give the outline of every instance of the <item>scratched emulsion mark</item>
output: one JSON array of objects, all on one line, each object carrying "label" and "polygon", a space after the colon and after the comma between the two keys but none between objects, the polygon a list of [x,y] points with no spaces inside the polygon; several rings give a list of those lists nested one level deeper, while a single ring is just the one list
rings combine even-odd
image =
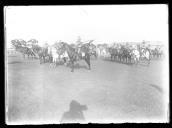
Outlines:
[{"label": "scratched emulsion mark", "polygon": [[157,90],[161,93],[163,93],[162,87],[161,89],[158,85],[150,84],[149,85]]},{"label": "scratched emulsion mark", "polygon": [[14,61],[12,62],[7,63],[10,64],[15,64],[22,63],[24,62],[18,61]]}]

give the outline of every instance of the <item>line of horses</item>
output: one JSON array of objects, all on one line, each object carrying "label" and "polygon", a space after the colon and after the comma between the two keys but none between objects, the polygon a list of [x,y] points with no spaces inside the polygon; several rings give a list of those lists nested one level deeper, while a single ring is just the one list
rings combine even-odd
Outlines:
[{"label": "line of horses", "polygon": [[33,45],[32,48],[29,48],[20,44],[15,42],[17,44],[12,44],[15,46],[16,50],[22,53],[24,58],[25,58],[25,55],[27,55],[29,59],[31,56],[32,60],[33,58],[37,58],[40,60],[40,64],[46,63],[49,62],[50,64],[50,66],[56,66],[58,62],[59,63],[63,63],[65,65],[70,65],[71,67],[71,72],[73,72],[75,63],[76,62],[80,60],[85,60],[88,66],[88,69],[91,70],[90,57],[93,56],[96,58],[97,58],[96,49],[95,51],[96,46],[92,43],[94,41],[92,40],[87,43],[85,43],[81,45],[71,45],[65,42],[59,42],[52,45],[49,45],[41,47],[42,46],[37,45]]},{"label": "line of horses", "polygon": [[131,63],[129,64],[133,63],[137,64],[142,60],[144,60],[148,62],[149,65],[150,63],[150,52],[148,48],[143,48],[139,50],[140,49],[132,48],[133,49],[129,48],[125,47],[126,46],[120,46],[122,47],[108,48],[108,50],[110,54],[111,60],[114,60],[126,63]]},{"label": "line of horses", "polygon": [[111,46],[109,46],[105,44],[101,45],[99,45],[99,54],[103,56],[104,58],[108,58],[108,57],[112,60],[110,61],[115,61],[123,63],[132,64],[137,64],[141,62],[142,61],[147,62],[148,66],[150,64],[150,60],[153,59],[163,58],[162,57],[164,54],[164,50],[163,52],[162,46],[152,47],[150,45],[145,47],[144,45],[144,47],[140,45],[129,45],[115,44]]},{"label": "line of horses", "polygon": [[27,47],[25,43],[23,43],[20,41],[13,41],[12,43],[16,50],[23,54],[24,59],[26,55],[30,58],[38,58],[40,62],[40,64],[46,63],[50,63],[50,66],[55,66],[58,64],[56,63],[61,63],[67,66],[70,65],[71,67],[71,72],[73,72],[75,63],[76,62],[80,60],[85,60],[86,64],[88,65],[88,69],[91,70],[91,68],[90,57],[93,56],[97,59],[99,56],[103,56],[105,58],[110,58],[111,61],[117,61],[123,63],[138,64],[140,61],[145,60],[149,66],[151,58],[160,58],[163,54],[163,50],[159,47],[154,48],[152,49],[149,47],[142,47],[134,45],[129,45],[115,44],[111,46],[105,45],[107,44],[97,45],[97,46],[93,44],[93,40],[91,40],[87,43],[75,44],[69,44],[65,42],[57,42],[52,45],[39,46],[38,44],[32,45],[32,47]]}]

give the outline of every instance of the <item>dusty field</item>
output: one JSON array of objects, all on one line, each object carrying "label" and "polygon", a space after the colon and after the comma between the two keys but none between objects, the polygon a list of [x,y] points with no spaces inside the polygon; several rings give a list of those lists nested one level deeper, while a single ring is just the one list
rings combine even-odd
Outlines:
[{"label": "dusty field", "polygon": [[70,101],[74,99],[83,104],[87,104],[88,110],[84,112],[85,117],[88,122],[119,122],[123,121],[128,122],[132,121],[132,122],[140,120],[147,121],[164,121],[166,118],[166,112],[164,104],[164,98],[167,93],[165,88],[168,88],[168,84],[164,83],[163,80],[164,71],[163,60],[152,60],[150,66],[138,65],[139,66],[127,65],[109,61],[105,61],[100,59],[91,61],[92,66],[92,70],[87,70],[87,66],[84,61],[80,61],[76,66],[74,73],[70,72],[70,68],[62,65],[55,68],[50,67],[48,63],[46,64],[40,65],[38,60],[33,60],[23,59],[19,54],[16,56],[8,56],[7,75],[7,88],[8,118],[8,123],[18,123],[22,122],[29,123],[42,123],[40,122],[49,123],[58,123],[64,111],[68,110]]}]

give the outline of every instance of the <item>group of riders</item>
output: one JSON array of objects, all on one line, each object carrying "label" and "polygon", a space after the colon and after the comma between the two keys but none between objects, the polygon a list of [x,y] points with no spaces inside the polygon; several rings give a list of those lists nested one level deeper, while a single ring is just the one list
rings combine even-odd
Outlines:
[{"label": "group of riders", "polygon": [[71,66],[72,70],[71,70],[73,73],[74,69],[74,63],[79,60],[85,60],[89,67],[90,70],[91,68],[90,61],[90,57],[93,56],[97,57],[96,51],[95,50],[96,46],[92,43],[93,41],[94,40],[89,40],[89,41],[85,43],[81,42],[77,44],[69,44],[65,42],[60,41],[55,43],[52,45],[48,45],[47,43],[42,46],[38,45],[38,41],[34,40],[29,41],[27,42],[32,42],[30,44],[23,40],[16,40],[18,39],[10,41],[15,48],[17,52],[18,51],[23,54],[23,57],[28,56],[28,58],[37,58],[40,60],[40,64],[49,62],[52,65],[57,65],[57,63],[63,63],[63,64]]},{"label": "group of riders", "polygon": [[89,40],[88,42],[80,42],[76,44],[69,44],[65,42],[61,41],[57,42],[52,45],[47,44],[47,43],[43,46],[38,45],[38,41],[33,39],[27,42],[23,40],[16,40],[18,39],[10,41],[15,48],[17,52],[18,51],[23,54],[23,57],[28,56],[28,58],[37,58],[40,60],[40,64],[48,62],[55,66],[59,63],[63,63],[65,65],[70,65],[72,70],[71,70],[73,73],[74,69],[74,64],[76,61],[83,60],[88,64],[89,69],[91,69],[90,58],[92,56],[96,58],[100,56],[104,57],[105,58],[110,57],[112,61],[117,61],[121,62],[138,64],[141,60],[146,60],[150,65],[150,60],[153,58],[159,58],[163,55],[163,51],[161,46],[157,46],[153,48],[152,49],[151,45],[145,46],[144,44],[143,46],[144,42],[136,45],[132,45],[127,43],[126,44],[114,43],[112,45],[104,44],[98,44],[97,46],[93,44],[93,40]]},{"label": "group of riders", "polygon": [[137,64],[141,61],[148,62],[148,64],[150,64],[150,60],[156,58],[161,58],[164,54],[164,50],[162,45],[155,46],[148,44],[150,45],[146,45],[145,42],[141,42],[143,43],[136,44],[132,44],[124,43],[126,44],[115,43],[110,46],[106,45],[108,44],[99,45],[100,48],[99,53],[103,56],[105,57],[110,56],[111,60],[117,61],[125,63],[132,64],[132,63]]}]

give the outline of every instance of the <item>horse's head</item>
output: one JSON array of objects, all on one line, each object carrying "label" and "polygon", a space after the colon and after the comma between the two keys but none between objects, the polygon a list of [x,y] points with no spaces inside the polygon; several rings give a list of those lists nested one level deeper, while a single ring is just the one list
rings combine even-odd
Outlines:
[{"label": "horse's head", "polygon": [[60,42],[61,47],[62,49],[66,49],[67,45],[65,42]]}]

